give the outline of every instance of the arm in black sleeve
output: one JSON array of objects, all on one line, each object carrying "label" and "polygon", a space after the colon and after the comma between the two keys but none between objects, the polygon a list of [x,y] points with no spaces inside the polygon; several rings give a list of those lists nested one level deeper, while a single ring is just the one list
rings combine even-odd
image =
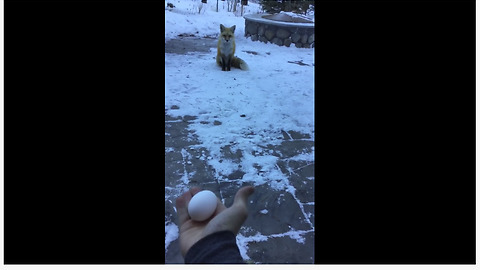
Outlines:
[{"label": "arm in black sleeve", "polygon": [[227,231],[221,231],[209,235],[203,238],[193,245],[187,253],[185,257],[185,264],[243,264],[244,262],[240,254],[240,252],[236,243],[236,238],[233,232]]}]

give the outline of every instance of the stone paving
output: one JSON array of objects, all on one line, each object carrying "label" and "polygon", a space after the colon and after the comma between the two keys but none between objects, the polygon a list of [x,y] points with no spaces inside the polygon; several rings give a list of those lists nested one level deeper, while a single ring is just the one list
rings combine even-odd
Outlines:
[{"label": "stone paving", "polygon": [[185,54],[188,52],[209,52],[211,48],[216,48],[218,39],[209,37],[203,38],[191,36],[181,36],[175,39],[171,39],[165,42],[165,51],[171,53],[181,54]]},{"label": "stone paving", "polygon": [[[250,195],[249,215],[237,238],[237,242],[241,248],[246,246],[246,263],[267,264],[281,264],[285,263],[314,264],[314,163],[310,161],[303,161],[290,158],[302,153],[311,153],[315,142],[307,135],[300,134],[293,131],[283,131],[283,142],[279,145],[269,145],[267,153],[279,157],[277,164],[283,174],[287,175],[290,185],[295,189],[278,190],[272,189],[267,183],[256,187],[254,194]],[[205,148],[199,147],[200,143],[189,129],[189,125],[196,118],[193,116],[171,117],[166,110],[165,115],[165,218],[166,224],[178,224],[175,209],[175,199],[192,186],[196,186],[213,191],[224,203],[228,208],[233,202],[233,198],[236,192],[243,184],[240,180],[244,173],[240,170],[231,174],[224,180],[215,180],[215,170],[208,164],[208,153]],[[165,263],[170,264],[176,264],[185,262],[179,253],[178,239],[168,245],[165,256]],[[224,147],[224,158],[239,162],[241,158],[241,151],[231,152],[228,147]]]},{"label": "stone paving", "polygon": [[[314,179],[314,161],[295,158],[300,154],[313,154],[314,140],[308,135],[289,130],[282,131],[283,141],[277,145],[266,145],[258,154],[278,157],[276,166],[288,179],[288,186],[280,190],[274,189],[270,183],[255,186],[255,191],[249,198],[250,202],[248,206],[249,214],[237,237],[237,242],[246,262],[254,264],[314,264]],[[208,164],[209,154],[189,126],[197,117],[187,115],[176,117],[169,116],[167,108],[165,114],[165,207],[166,245],[165,260],[166,264],[182,264],[184,261],[179,249],[177,219],[175,204],[176,198],[191,187],[196,186],[213,191],[227,207],[231,206],[235,194],[241,186],[254,183],[245,183],[242,179],[244,173],[240,165],[237,171],[216,180],[216,170]],[[177,39],[165,41],[165,53],[208,52],[210,47],[216,47],[216,39],[206,38],[200,43],[197,37],[181,37]],[[223,147],[222,158],[240,164],[242,157],[242,150],[232,151],[230,145]],[[259,176],[264,173],[261,167],[256,168]],[[172,106],[169,110],[178,109],[178,106]]]}]

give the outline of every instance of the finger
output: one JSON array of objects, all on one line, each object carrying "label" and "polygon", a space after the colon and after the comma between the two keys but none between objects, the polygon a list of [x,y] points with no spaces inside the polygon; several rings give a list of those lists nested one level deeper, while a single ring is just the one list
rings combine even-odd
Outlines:
[{"label": "finger", "polygon": [[220,207],[217,201],[217,208],[215,216],[208,224],[203,233],[204,236],[208,235],[215,232],[225,230],[231,231],[235,234],[237,234],[241,227],[243,223],[246,219],[248,214],[247,207],[247,202],[248,198],[254,191],[254,186],[247,186],[238,190],[234,198],[234,203],[230,208],[226,208],[222,203]]},{"label": "finger", "polygon": [[176,199],[177,216],[178,216],[180,226],[190,219],[188,213],[187,206],[188,208],[188,203],[190,200],[192,196],[190,192],[186,192]]},{"label": "finger", "polygon": [[238,206],[246,207],[247,205],[247,201],[249,196],[254,193],[254,187],[252,186],[245,186],[238,190],[234,198],[234,202],[233,205]]},{"label": "finger", "polygon": [[176,200],[177,212],[178,217],[180,226],[184,223],[190,219],[190,217],[188,213],[188,206],[189,202],[193,196],[201,190],[199,187],[192,187],[191,189],[183,194]]},{"label": "finger", "polygon": [[192,197],[196,194],[201,191],[201,188],[199,187],[192,187],[189,191]]},{"label": "finger", "polygon": [[217,196],[217,204],[216,209],[213,216],[216,216],[217,215],[226,209],[225,205],[221,202],[219,198]]}]

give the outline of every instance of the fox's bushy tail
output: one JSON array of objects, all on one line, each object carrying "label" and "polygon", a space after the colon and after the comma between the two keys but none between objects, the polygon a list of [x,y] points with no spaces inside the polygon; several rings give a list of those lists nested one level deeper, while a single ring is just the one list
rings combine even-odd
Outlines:
[{"label": "fox's bushy tail", "polygon": [[248,70],[249,68],[246,62],[243,60],[239,58],[234,56],[232,59],[232,61],[231,65],[236,68],[238,68],[244,70]]},{"label": "fox's bushy tail", "polygon": [[[242,70],[248,70],[248,66],[246,62],[239,58],[235,56],[232,59],[232,67],[238,68]],[[217,64],[220,66],[222,66],[222,65],[218,58],[217,60]]]},{"label": "fox's bushy tail", "polygon": [[[231,61],[231,66],[237,68],[244,70],[249,70],[249,68],[246,62],[243,60],[235,56],[234,56]],[[216,61],[219,66],[222,66],[222,61],[221,57],[217,56]]]}]

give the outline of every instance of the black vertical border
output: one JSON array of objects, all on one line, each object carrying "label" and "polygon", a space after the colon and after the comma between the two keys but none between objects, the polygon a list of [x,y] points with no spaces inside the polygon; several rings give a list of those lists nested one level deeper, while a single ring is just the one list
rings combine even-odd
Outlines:
[{"label": "black vertical border", "polygon": [[5,264],[164,264],[161,212],[162,191],[161,125],[162,101],[162,23],[163,2],[157,1],[5,1],[5,121],[4,230]]},{"label": "black vertical border", "polygon": [[316,3],[316,180],[316,264],[475,264],[475,123],[475,1],[321,1]]}]

